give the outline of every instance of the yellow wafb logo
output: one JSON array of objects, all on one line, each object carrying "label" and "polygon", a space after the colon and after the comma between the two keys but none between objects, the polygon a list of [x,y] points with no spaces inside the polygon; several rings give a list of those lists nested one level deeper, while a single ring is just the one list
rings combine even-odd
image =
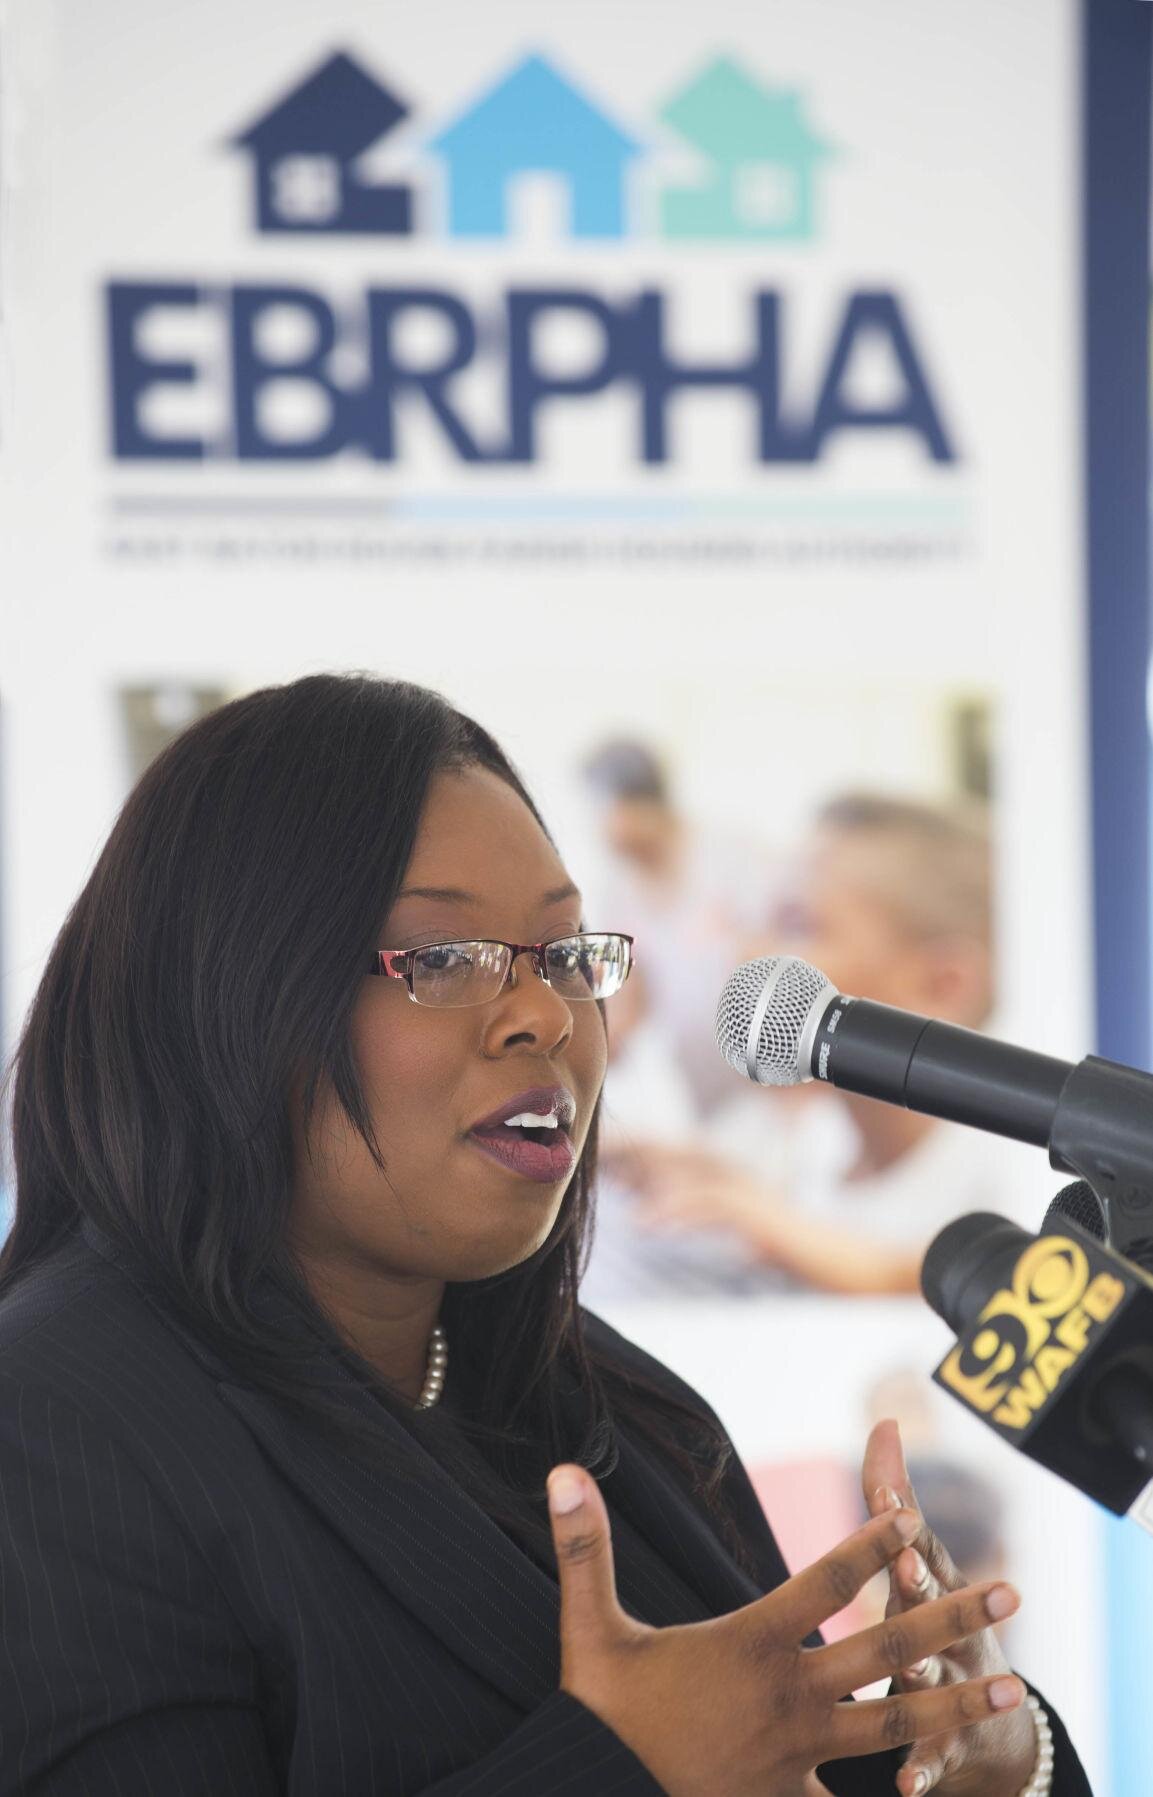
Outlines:
[{"label": "yellow wafb logo", "polygon": [[970,1407],[1010,1429],[1023,1429],[1085,1352],[1093,1333],[1111,1316],[1127,1292],[1125,1282],[1107,1270],[1092,1275],[1090,1260],[1081,1244],[1061,1235],[1044,1235],[1031,1242],[1015,1265],[1010,1286],[995,1293],[980,1313],[970,1339],[960,1340],[940,1368],[938,1377]]}]

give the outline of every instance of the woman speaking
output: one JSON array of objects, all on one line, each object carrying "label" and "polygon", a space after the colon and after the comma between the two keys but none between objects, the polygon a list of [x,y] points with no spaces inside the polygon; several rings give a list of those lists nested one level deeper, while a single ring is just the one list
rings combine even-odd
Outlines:
[{"label": "woman speaking", "polygon": [[[430,691],[359,675],[320,675],[256,692],[213,712],[168,746],[137,783],[54,945],[10,1069],[16,1217],[0,1261],[0,1792],[3,1797],[272,1797],[815,1797],[819,1792],[994,1797],[1089,1791],[1065,1732],[1006,1665],[990,1627],[1018,1606],[1008,1584],[964,1585],[917,1512],[893,1424],[873,1431],[864,1466],[872,1520],[822,1560],[789,1578],[745,1472],[715,1412],[676,1375],[578,1305],[591,1227],[597,1109],[606,1056],[602,1007],[628,978],[632,941],[591,920],[521,782],[492,738]],[[825,1646],[819,1626],[885,1567],[892,1591],[885,1623]],[[885,1699],[847,1702],[850,1691],[890,1675]]]}]

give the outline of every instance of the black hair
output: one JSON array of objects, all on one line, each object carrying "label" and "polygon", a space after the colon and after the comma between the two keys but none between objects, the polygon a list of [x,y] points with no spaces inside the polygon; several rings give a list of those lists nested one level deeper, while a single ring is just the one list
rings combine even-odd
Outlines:
[{"label": "black hair", "polygon": [[[559,1460],[577,1461],[601,1479],[616,1465],[615,1417],[633,1424],[678,1466],[740,1564],[750,1565],[721,1493],[732,1448],[716,1419],[634,1371],[625,1372],[588,1345],[577,1292],[592,1244],[596,1119],[548,1240],[526,1261],[493,1279],[447,1284],[440,1313],[449,1340],[454,1401],[419,1411],[348,1344],[310,1293],[286,1240],[294,1158],[288,1094],[301,1069],[305,1134],[322,1088],[334,1093],[383,1172],[385,1166],[349,1042],[350,1016],[384,919],[402,885],[433,775],[479,765],[503,778],[542,822],[515,770],[488,732],[432,691],[358,672],[314,675],[252,692],[201,717],[164,748],[132,788],[93,870],[55,940],[4,1082],[10,1090],[16,1217],[0,1256],[0,1298],[88,1221],[142,1272],[154,1297],[239,1376],[351,1446],[387,1451],[387,1430],[335,1399],[315,1375],[317,1339],[471,1491],[479,1504],[530,1552],[552,1558],[543,1476]],[[585,1402],[577,1436],[562,1397],[574,1378]]]}]

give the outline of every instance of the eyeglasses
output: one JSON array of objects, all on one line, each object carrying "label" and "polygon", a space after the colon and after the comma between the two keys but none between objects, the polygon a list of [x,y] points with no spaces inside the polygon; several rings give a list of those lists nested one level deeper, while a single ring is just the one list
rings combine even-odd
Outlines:
[{"label": "eyeglasses", "polygon": [[611,996],[622,987],[634,963],[632,936],[618,933],[582,933],[532,945],[486,940],[469,940],[438,943],[404,951],[374,950],[368,973],[405,980],[411,1001],[436,1007],[458,1007],[484,1003],[496,997],[509,979],[516,959],[522,954],[531,955],[535,974],[567,1000],[599,1000]]}]

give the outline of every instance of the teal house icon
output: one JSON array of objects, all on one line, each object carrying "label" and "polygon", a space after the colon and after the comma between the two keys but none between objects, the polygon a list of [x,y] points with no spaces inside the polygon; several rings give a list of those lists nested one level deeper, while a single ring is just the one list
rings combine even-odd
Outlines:
[{"label": "teal house icon", "polygon": [[429,146],[445,163],[448,232],[457,237],[500,237],[510,234],[510,192],[515,181],[524,174],[545,173],[560,176],[567,193],[570,233],[577,238],[616,238],[625,234],[627,169],[642,147],[541,55],[530,55],[435,137]]},{"label": "teal house icon", "polygon": [[717,58],[661,110],[660,116],[705,159],[707,173],[702,184],[666,188],[660,197],[661,234],[674,239],[807,240],[816,229],[815,181],[820,165],[836,151],[808,125],[799,92],[765,88],[731,58]]}]

